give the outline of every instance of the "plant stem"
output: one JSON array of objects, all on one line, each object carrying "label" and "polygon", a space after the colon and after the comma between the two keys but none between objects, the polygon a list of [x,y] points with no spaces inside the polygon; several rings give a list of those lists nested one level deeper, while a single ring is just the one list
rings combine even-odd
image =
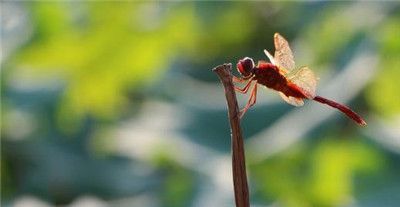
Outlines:
[{"label": "plant stem", "polygon": [[217,73],[224,87],[227,102],[228,110],[228,115],[230,123],[231,130],[232,156],[232,166],[233,178],[234,192],[236,207],[249,207],[249,196],[247,179],[246,172],[245,158],[243,138],[240,126],[239,109],[236,97],[234,86],[232,82],[232,76],[231,72],[232,64],[228,63],[228,64],[219,65],[212,70]]}]

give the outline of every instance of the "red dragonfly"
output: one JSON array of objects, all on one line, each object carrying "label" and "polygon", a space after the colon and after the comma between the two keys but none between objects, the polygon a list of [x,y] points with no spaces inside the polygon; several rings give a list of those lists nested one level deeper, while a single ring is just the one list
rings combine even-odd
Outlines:
[{"label": "red dragonfly", "polygon": [[237,64],[237,69],[241,76],[240,78],[233,76],[233,82],[246,83],[246,84],[242,89],[235,86],[235,90],[241,93],[246,94],[251,85],[252,81],[256,83],[252,89],[251,94],[246,105],[240,112],[240,118],[244,115],[248,109],[256,103],[257,89],[257,85],[260,84],[279,92],[280,96],[288,103],[295,106],[302,106],[304,103],[303,99],[310,99],[330,106],[337,109],[346,115],[360,125],[365,126],[366,122],[356,113],[346,106],[331,100],[316,95],[315,91],[317,83],[317,79],[313,72],[306,66],[296,68],[292,52],[286,39],[276,32],[274,36],[275,54],[273,57],[266,49],[264,52],[271,62],[259,61],[256,66],[252,58],[246,57],[240,60]]}]

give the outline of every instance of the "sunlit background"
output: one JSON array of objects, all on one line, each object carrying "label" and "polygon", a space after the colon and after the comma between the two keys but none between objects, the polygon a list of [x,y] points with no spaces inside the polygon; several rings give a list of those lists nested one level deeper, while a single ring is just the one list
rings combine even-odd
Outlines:
[{"label": "sunlit background", "polygon": [[[400,206],[400,2],[310,2],[306,3],[286,2],[135,2],[8,2],[1,2],[1,201],[1,206],[30,207],[64,206],[73,207],[134,206],[163,207],[218,207],[234,205],[230,151],[230,135],[223,89],[216,75],[210,70],[215,66],[227,62],[236,63],[238,59],[248,56],[258,60],[265,60],[263,49],[273,50],[273,33],[279,32],[290,41],[298,66],[307,65],[320,77],[317,94],[349,105],[366,119],[368,127],[360,127],[337,111],[309,100],[303,107],[296,108],[284,102],[277,93],[270,90],[260,90],[256,106],[248,111],[242,122],[246,145],[246,157],[252,206],[297,207],[324,206],[358,206],[363,207]],[[247,95],[237,95],[242,108],[247,99]]]}]

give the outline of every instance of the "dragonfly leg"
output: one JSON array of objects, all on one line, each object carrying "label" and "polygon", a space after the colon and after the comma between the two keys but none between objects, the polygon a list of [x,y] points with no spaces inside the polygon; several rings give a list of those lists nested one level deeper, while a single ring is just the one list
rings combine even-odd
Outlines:
[{"label": "dragonfly leg", "polygon": [[240,87],[234,86],[234,87],[236,91],[242,93],[242,94],[246,94],[251,85],[252,81],[251,80],[242,88],[238,88]]},{"label": "dragonfly leg", "polygon": [[233,74],[232,80],[233,82],[242,83],[246,82],[246,80],[235,76]]},{"label": "dragonfly leg", "polygon": [[241,110],[239,115],[240,117],[241,118],[242,118],[249,108],[253,106],[256,102],[257,94],[257,81],[253,88],[251,92],[251,94],[247,103],[245,107]]},{"label": "dragonfly leg", "polygon": [[[250,78],[247,83],[243,88],[238,88],[240,87],[234,86],[234,87],[236,91],[241,93],[246,94],[251,85],[253,78]],[[234,77],[236,78],[235,75]]]}]

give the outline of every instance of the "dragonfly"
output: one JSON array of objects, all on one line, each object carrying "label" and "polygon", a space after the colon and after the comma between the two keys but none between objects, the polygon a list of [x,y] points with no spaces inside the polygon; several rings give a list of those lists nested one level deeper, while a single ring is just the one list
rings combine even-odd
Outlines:
[{"label": "dragonfly", "polygon": [[259,61],[256,66],[252,58],[246,57],[238,61],[237,67],[240,77],[233,76],[233,82],[246,84],[242,88],[235,86],[235,90],[246,95],[254,81],[255,83],[251,90],[246,106],[240,111],[239,117],[242,118],[249,108],[253,106],[256,102],[257,96],[257,87],[259,84],[271,89],[277,91],[284,101],[295,106],[302,106],[305,99],[312,100],[320,103],[325,104],[338,110],[361,126],[365,126],[367,124],[362,117],[348,107],[332,100],[316,95],[317,78],[311,69],[306,66],[303,66],[296,68],[293,54],[286,39],[278,33],[274,33],[274,38],[275,52],[273,57],[267,50],[263,51],[270,61],[271,62]]}]

